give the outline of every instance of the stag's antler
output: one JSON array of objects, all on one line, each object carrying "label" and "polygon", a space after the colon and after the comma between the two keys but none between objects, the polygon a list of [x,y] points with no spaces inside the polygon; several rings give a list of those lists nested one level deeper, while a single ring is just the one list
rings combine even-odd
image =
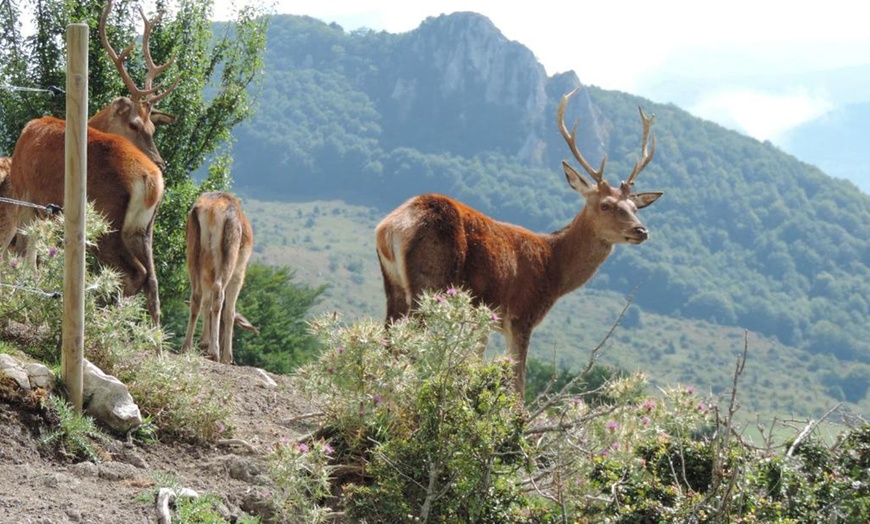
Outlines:
[{"label": "stag's antler", "polygon": [[140,6],[139,11],[144,21],[143,49],[147,70],[144,88],[139,88],[130,76],[124,65],[125,60],[129,58],[130,54],[135,46],[135,40],[128,45],[119,55],[109,43],[105,27],[109,12],[111,11],[113,0],[109,0],[106,5],[101,15],[99,27],[99,32],[102,45],[115,65],[130,94],[130,99],[137,103],[143,101],[145,97],[150,97],[146,100],[152,104],[164,98],[177,87],[180,77],[176,79],[170,87],[158,94],[154,95],[162,86],[161,84],[152,87],[153,81],[157,76],[171,66],[175,59],[174,55],[167,63],[160,65],[155,65],[150,52],[150,34],[155,24],[162,19],[163,13],[159,13],[153,20],[148,19]]},{"label": "stag's antler", "polygon": [[563,96],[557,111],[557,117],[561,134],[566,141],[575,158],[589,175],[598,183],[602,182],[603,175],[607,160],[607,155],[603,157],[600,167],[596,172],[579,151],[576,142],[576,132],[579,121],[575,123],[570,134],[564,122],[564,116],[568,101],[581,89],[578,87]]},{"label": "stag's antler", "polygon": [[[650,132],[650,127],[655,117],[654,114],[647,118],[642,108],[638,107],[643,122],[642,145],[642,156],[635,164],[633,170],[624,184],[629,188],[633,185],[634,181],[637,176],[649,163],[652,159],[654,155],[656,147],[656,142],[655,135]],[[651,135],[651,148],[647,152],[647,142]]]}]

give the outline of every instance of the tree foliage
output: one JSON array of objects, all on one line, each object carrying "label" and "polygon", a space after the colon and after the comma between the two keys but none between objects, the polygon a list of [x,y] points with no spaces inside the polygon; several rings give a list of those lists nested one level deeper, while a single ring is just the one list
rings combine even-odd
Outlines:
[{"label": "tree foliage", "polygon": [[[177,117],[175,123],[158,129],[155,139],[167,166],[164,172],[166,191],[156,224],[154,245],[159,280],[164,301],[181,298],[184,287],[184,221],[188,210],[200,191],[229,187],[231,178],[231,128],[252,115],[253,103],[248,91],[262,71],[266,29],[269,19],[260,7],[243,7],[233,23],[214,25],[210,21],[214,2],[193,0],[159,1],[155,7],[166,14],[151,34],[151,51],[155,63],[175,62],[157,81],[168,84],[180,76],[178,87],[160,103],[160,109]],[[24,0],[6,2],[0,10],[0,55],[3,59],[0,69],[7,84],[30,89],[45,89],[65,85],[65,32],[68,24],[82,22],[89,26],[89,102],[91,115],[117,97],[127,94],[114,66],[101,46],[98,29],[100,15],[105,4],[104,0]],[[54,96],[38,91],[0,90],[0,149],[10,156],[21,129],[31,119],[46,115],[65,117],[64,96]],[[119,50],[134,41],[142,28],[136,3],[129,0],[117,0],[107,23],[109,42]],[[127,68],[141,87],[145,69],[142,53],[137,50],[132,53]],[[200,186],[196,186],[190,174],[209,160],[208,177]],[[21,28],[32,22],[33,34],[26,34]]]},{"label": "tree foliage", "polygon": [[325,289],[325,285],[314,288],[293,283],[294,272],[287,267],[274,267],[254,262],[248,269],[245,284],[237,308],[260,330],[259,334],[235,331],[234,356],[237,364],[260,367],[275,373],[288,374],[315,357],[320,347],[317,338],[309,332],[308,324],[303,319]]}]

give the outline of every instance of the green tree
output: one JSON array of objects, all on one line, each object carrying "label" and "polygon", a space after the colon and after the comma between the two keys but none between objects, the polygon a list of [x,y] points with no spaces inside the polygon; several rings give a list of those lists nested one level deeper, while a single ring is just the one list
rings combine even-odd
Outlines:
[{"label": "green tree", "polygon": [[[230,130],[251,115],[253,108],[247,89],[258,77],[262,69],[266,29],[269,22],[263,7],[249,6],[240,9],[233,23],[214,24],[210,21],[213,8],[213,0],[158,0],[155,7],[166,14],[151,34],[150,50],[155,63],[175,62],[155,81],[169,83],[180,77],[178,87],[160,103],[161,110],[176,116],[175,122],[158,130],[155,139],[167,166],[164,172],[166,190],[155,228],[154,250],[164,303],[182,299],[186,289],[184,223],[188,209],[200,191],[229,187],[231,181]],[[114,66],[101,46],[98,29],[100,15],[105,4],[104,0],[25,0],[21,2],[4,2],[0,11],[0,69],[7,83],[22,87],[44,89],[65,84],[65,33],[68,23],[81,22],[89,24],[89,97],[92,115],[115,97],[127,94]],[[0,91],[0,149],[10,155],[19,133],[28,120],[45,115],[64,116],[64,98],[26,91]],[[118,48],[136,40],[140,22],[135,3],[129,0],[118,0],[108,21],[107,32],[110,42]],[[142,52],[131,52],[128,70],[141,87],[145,68]],[[211,159],[206,180],[198,187],[189,174]],[[25,22],[33,22],[33,34],[25,36],[21,29]]]},{"label": "green tree", "polygon": [[324,290],[325,286],[313,288],[293,283],[294,273],[287,267],[274,267],[254,262],[249,268],[237,307],[260,331],[259,335],[237,330],[234,345],[234,357],[238,364],[256,366],[276,373],[287,374],[315,357],[321,348],[318,340],[309,332],[305,317]]}]

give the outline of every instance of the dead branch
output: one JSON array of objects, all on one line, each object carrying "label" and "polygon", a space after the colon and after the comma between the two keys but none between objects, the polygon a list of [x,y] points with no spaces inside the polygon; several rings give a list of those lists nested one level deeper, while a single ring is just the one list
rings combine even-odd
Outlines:
[{"label": "dead branch", "polygon": [[823,421],[835,411],[841,407],[843,403],[839,403],[830,409],[817,421],[811,420],[809,422],[800,433],[788,450],[785,456],[787,457],[791,457],[799,444]]}]

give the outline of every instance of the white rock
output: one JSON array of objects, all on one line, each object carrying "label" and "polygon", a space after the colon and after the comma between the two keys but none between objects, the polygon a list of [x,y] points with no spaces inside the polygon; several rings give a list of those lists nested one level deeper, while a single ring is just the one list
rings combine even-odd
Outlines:
[{"label": "white rock", "polygon": [[85,359],[83,367],[83,397],[86,413],[122,434],[142,424],[142,418],[139,408],[135,403],[126,386],[114,376],[108,375]]}]

